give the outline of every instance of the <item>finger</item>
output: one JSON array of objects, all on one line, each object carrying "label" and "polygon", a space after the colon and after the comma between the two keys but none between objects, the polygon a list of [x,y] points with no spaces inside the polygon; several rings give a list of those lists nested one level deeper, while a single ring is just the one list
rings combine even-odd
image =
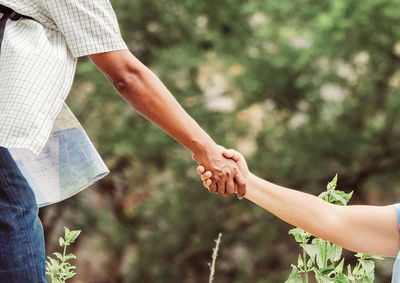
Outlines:
[{"label": "finger", "polygon": [[232,149],[230,149],[225,151],[224,150],[223,155],[226,159],[227,158],[234,160],[236,162],[238,162],[239,161],[241,156],[240,157],[240,153]]},{"label": "finger", "polygon": [[225,149],[222,153],[225,158],[229,158],[229,159],[233,157],[234,153],[233,154],[232,150]]},{"label": "finger", "polygon": [[238,195],[237,195],[239,199],[241,199],[245,196],[246,192],[246,181],[242,174],[240,173],[239,173],[235,176],[235,180],[238,186]]},{"label": "finger", "polygon": [[208,190],[209,188],[212,183],[213,182],[209,179],[204,181],[203,182],[203,186],[207,188]]},{"label": "finger", "polygon": [[236,162],[240,161],[241,157],[241,154],[238,152],[232,149],[230,150],[233,155],[231,159],[235,161]]},{"label": "finger", "polygon": [[197,173],[201,175],[202,174],[204,173],[205,169],[204,167],[200,165],[200,166],[197,167]]},{"label": "finger", "polygon": [[221,179],[218,183],[217,187],[218,186],[217,192],[220,194],[224,195],[226,192],[226,187],[225,180],[223,179]]},{"label": "finger", "polygon": [[237,183],[236,182],[235,180],[234,185],[234,193],[238,195],[239,187]]},{"label": "finger", "polygon": [[233,194],[235,191],[234,183],[234,179],[232,178],[228,178],[226,182],[226,194],[229,195]]},{"label": "finger", "polygon": [[217,192],[218,186],[217,188],[217,183],[213,180],[209,180],[213,182],[208,186],[210,192],[215,192],[213,193]]},{"label": "finger", "polygon": [[203,181],[204,181],[211,178],[212,176],[212,175],[211,171],[207,171],[205,172],[201,175],[202,182]]},{"label": "finger", "polygon": [[192,158],[195,162],[196,160],[197,162],[195,154],[192,154]]}]

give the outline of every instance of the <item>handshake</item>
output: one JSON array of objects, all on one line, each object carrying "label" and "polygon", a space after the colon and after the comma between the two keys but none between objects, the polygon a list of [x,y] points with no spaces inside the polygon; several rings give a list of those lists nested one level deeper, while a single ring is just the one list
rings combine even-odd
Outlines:
[{"label": "handshake", "polygon": [[250,174],[248,167],[244,158],[240,153],[232,149],[228,150],[220,146],[219,146],[215,156],[201,160],[194,153],[192,157],[199,165],[197,168],[197,172],[201,177],[204,186],[211,192],[217,193],[221,195],[228,196],[236,193],[238,198],[241,199],[245,196],[247,179]]}]

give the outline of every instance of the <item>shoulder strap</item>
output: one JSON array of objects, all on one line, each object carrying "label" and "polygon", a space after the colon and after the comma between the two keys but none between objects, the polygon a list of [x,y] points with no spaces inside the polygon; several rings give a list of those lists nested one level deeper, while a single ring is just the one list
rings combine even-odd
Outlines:
[{"label": "shoulder strap", "polygon": [[30,17],[20,14],[16,12],[10,8],[0,4],[0,13],[4,14],[3,15],[0,19],[0,54],[1,52],[1,47],[4,35],[6,24],[6,23],[8,19],[16,21],[22,18],[25,19],[34,19]]}]

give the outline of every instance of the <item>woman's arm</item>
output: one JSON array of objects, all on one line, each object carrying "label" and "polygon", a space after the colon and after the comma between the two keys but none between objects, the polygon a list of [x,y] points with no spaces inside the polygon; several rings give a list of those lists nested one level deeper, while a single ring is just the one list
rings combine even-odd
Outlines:
[{"label": "woman's arm", "polygon": [[[128,50],[115,51],[90,55],[89,57],[106,76],[126,101],[145,117],[157,125],[196,155],[196,160],[206,168],[212,171],[214,180],[210,190],[222,194],[231,194],[235,191],[239,191],[239,195],[244,195],[246,187],[245,182],[235,162],[222,156],[222,147],[218,146],[206,132],[188,115],[154,73],[144,65]],[[234,186],[234,179],[238,187],[236,190]]]},{"label": "woman's arm", "polygon": [[251,174],[248,179],[248,187],[245,197],[251,201],[269,211],[286,222],[301,228],[315,236],[329,241],[349,250],[363,253],[386,256],[396,256],[400,248],[400,235],[395,211],[393,205],[387,206],[377,206],[357,205],[341,206],[331,204],[315,196],[302,192],[282,187],[266,181]]},{"label": "woman's arm", "polygon": [[[260,178],[249,172],[245,160],[241,154],[232,150],[224,153],[225,157],[229,157],[236,161],[241,171],[247,180],[247,191],[244,197],[267,210],[286,222],[303,229],[315,236],[325,239],[351,251],[384,256],[396,256],[400,248],[400,236],[395,209],[393,205],[387,206],[376,206],[358,205],[340,206],[331,204],[315,196],[302,192],[276,185]],[[211,172],[205,172],[204,168],[200,166],[197,171],[201,174],[206,188],[211,184]]]}]

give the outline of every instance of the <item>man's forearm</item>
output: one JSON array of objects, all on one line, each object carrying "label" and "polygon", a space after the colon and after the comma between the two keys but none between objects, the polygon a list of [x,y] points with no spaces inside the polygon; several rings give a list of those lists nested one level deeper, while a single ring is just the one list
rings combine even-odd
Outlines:
[{"label": "man's forearm", "polygon": [[211,138],[187,113],[180,105],[168,90],[157,77],[148,68],[144,67],[140,72],[132,73],[128,80],[119,85],[115,83],[119,93],[123,96],[126,101],[145,117],[157,125],[169,134],[180,143],[197,155],[203,154],[205,150],[217,146]]}]

